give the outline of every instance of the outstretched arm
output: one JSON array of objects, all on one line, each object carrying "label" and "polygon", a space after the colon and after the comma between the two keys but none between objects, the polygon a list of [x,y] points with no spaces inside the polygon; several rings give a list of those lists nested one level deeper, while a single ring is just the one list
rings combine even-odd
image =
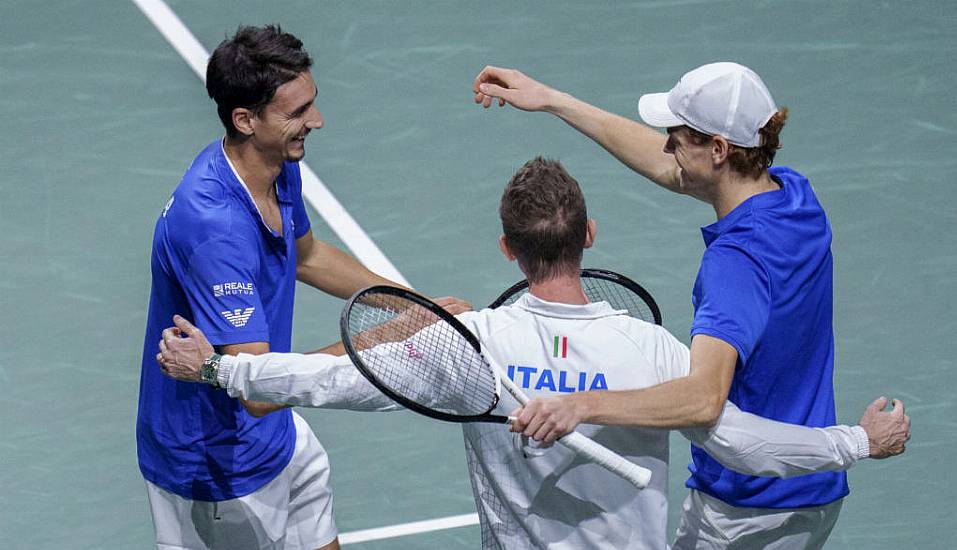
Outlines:
[{"label": "outstretched arm", "polygon": [[633,120],[613,114],[538,82],[515,69],[486,66],[476,77],[473,83],[474,101],[487,108],[495,101],[502,107],[506,103],[525,111],[542,111],[552,113],[599,144],[628,167],[669,190],[680,193],[678,167],[672,155],[662,152],[668,138],[658,131]]},{"label": "outstretched arm", "polygon": [[318,353],[309,355],[286,353],[271,353],[262,355],[241,354],[235,357],[223,356],[219,370],[219,382],[232,397],[297,406],[377,412],[392,411],[402,409],[364,378],[346,356],[336,356]]},{"label": "outstretched arm", "polygon": [[690,373],[686,376],[676,378],[655,386],[640,389],[579,392],[551,398],[536,398],[512,413],[516,418],[509,429],[549,444],[572,430],[580,423],[678,429],[692,427],[710,427],[716,424],[722,413],[734,372],[737,354],[733,347],[719,339],[700,334],[693,337],[690,355]]},{"label": "outstretched arm", "polygon": [[746,474],[760,476],[789,477],[822,471],[836,471],[847,470],[863,458],[885,458],[903,453],[909,436],[910,420],[905,413],[903,403],[894,399],[892,411],[883,411],[888,402],[886,398],[879,398],[868,406],[858,425],[814,428],[773,421],[742,411],[730,402],[726,403],[723,414],[718,424],[710,430],[686,430],[681,433],[727,468]]},{"label": "outstretched arm", "polygon": [[[282,353],[223,355],[220,361],[215,381],[233,397],[256,402],[268,402],[272,407],[291,405],[371,411],[397,410],[396,405],[364,379],[348,358],[322,353],[336,347],[333,345],[313,355]],[[215,352],[201,331],[179,315],[173,318],[176,326],[165,330],[157,358],[165,374],[182,381],[201,382],[203,363]]]}]

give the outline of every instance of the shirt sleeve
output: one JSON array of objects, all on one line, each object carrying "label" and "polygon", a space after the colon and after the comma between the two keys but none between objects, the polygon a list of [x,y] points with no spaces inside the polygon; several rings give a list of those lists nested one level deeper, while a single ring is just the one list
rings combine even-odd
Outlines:
[{"label": "shirt sleeve", "polygon": [[755,259],[741,248],[716,244],[706,250],[695,286],[695,315],[690,335],[704,334],[723,340],[735,348],[742,364],[746,363],[766,327],[770,313],[770,281],[766,271]]},{"label": "shirt sleeve", "polygon": [[269,341],[269,329],[256,282],[259,269],[258,248],[239,237],[208,241],[196,248],[190,258],[188,270],[183,276],[182,285],[193,316],[192,322],[202,330],[213,345],[221,345]]},{"label": "shirt sleeve", "polygon": [[789,477],[824,471],[841,471],[849,469],[861,459],[869,456],[869,447],[866,434],[860,426],[834,426],[826,428],[814,428],[774,421],[740,410],[732,403],[726,402],[722,416],[717,425],[710,430],[683,430],[682,434],[725,467],[743,474],[759,476]]},{"label": "shirt sleeve", "polygon": [[379,412],[401,410],[400,406],[383,394],[364,378],[347,356],[337,356],[322,354],[271,353],[259,355],[243,354],[236,356],[223,355],[219,371],[219,382],[231,396],[253,401],[259,401],[309,407]]}]

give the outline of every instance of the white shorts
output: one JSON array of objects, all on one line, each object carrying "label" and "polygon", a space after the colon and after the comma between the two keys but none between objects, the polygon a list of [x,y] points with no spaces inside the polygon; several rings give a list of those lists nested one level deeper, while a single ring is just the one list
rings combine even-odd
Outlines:
[{"label": "white shorts", "polygon": [[293,411],[296,434],[295,451],[289,463],[277,477],[255,492],[239,498],[216,502],[188,500],[146,481],[158,550],[201,550],[205,549],[254,550],[312,550],[328,544],[339,535],[334,521],[332,492],[329,483],[330,468],[327,455],[305,420]]},{"label": "white shorts", "polygon": [[684,502],[682,516],[672,550],[743,549],[801,550],[822,548],[837,520],[843,503],[842,499],[823,506],[807,508],[777,509],[735,507],[699,491],[693,490]]}]

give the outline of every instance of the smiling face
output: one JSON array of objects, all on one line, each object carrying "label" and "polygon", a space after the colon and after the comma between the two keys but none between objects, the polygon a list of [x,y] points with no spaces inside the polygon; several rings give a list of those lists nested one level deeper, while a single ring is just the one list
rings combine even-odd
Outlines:
[{"label": "smiling face", "polygon": [[305,156],[304,141],[310,130],[321,128],[323,124],[323,118],[315,106],[317,91],[310,71],[304,71],[278,88],[273,98],[261,111],[250,118],[250,124],[252,131],[253,144],[265,157],[277,162],[301,160]]}]

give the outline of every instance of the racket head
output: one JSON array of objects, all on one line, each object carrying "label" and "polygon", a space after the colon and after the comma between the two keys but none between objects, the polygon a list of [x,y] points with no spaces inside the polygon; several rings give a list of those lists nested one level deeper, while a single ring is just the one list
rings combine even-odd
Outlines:
[{"label": "racket head", "polygon": [[461,322],[429,299],[406,289],[379,285],[360,290],[349,299],[340,316],[341,338],[348,355],[363,376],[385,395],[408,409],[431,418],[452,422],[507,422],[507,416],[491,414],[500,397],[500,380],[481,352],[480,342]]},{"label": "racket head", "polygon": [[[662,321],[660,309],[651,294],[638,283],[623,275],[607,270],[592,268],[581,269],[581,277],[582,287],[589,300],[593,302],[602,301],[608,302],[613,309],[627,310],[630,316],[659,325]],[[503,292],[489,307],[493,309],[505,305],[511,305],[528,291],[529,284],[527,280],[522,280]]]}]

